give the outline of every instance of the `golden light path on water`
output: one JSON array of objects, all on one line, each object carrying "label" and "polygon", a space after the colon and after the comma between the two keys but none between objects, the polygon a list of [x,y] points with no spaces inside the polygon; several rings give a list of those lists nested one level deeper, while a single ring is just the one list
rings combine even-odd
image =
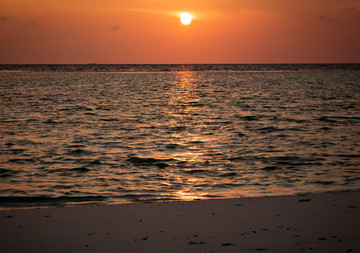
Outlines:
[{"label": "golden light path on water", "polygon": [[[183,152],[173,152],[172,158],[183,162],[187,164],[196,164],[200,163],[205,164],[209,162],[206,157],[202,148],[197,148],[196,144],[201,144],[201,146],[206,146],[206,150],[218,147],[211,142],[226,142],[226,137],[220,134],[215,136],[203,130],[207,129],[205,124],[208,119],[208,114],[202,110],[201,100],[196,73],[191,71],[180,71],[176,73],[175,83],[169,93],[169,106],[167,112],[168,116],[173,119],[170,124],[175,128],[192,128],[196,131],[174,131],[171,136],[171,143],[178,146],[187,146],[191,143],[196,145]],[[175,198],[180,200],[187,201],[202,199],[206,199],[215,194],[214,190],[206,191],[196,191],[197,186],[206,184],[207,179],[206,176],[200,176],[196,173],[190,174],[186,178],[178,175],[178,173],[173,173],[171,170],[166,173],[175,178],[183,186],[182,189],[173,193]],[[251,192],[251,187],[244,186],[241,190],[236,188],[225,190],[228,198],[235,197],[244,196],[244,191],[246,191],[246,196],[261,196],[265,194],[257,191]],[[273,187],[269,187],[266,192],[272,192],[272,194],[268,193],[264,195],[275,195],[292,194],[291,190],[287,190],[283,188]],[[264,171],[258,171],[258,173],[254,173],[253,178],[263,178]],[[213,168],[209,167],[209,172],[213,171],[222,172],[222,168]],[[224,184],[231,182],[226,179],[222,179]],[[187,170],[194,170],[191,167]]]},{"label": "golden light path on water", "polygon": [[[169,104],[167,112],[168,117],[172,119],[169,124],[175,129],[179,130],[172,133],[170,142],[174,145],[179,147],[186,146],[193,146],[183,151],[176,151],[172,154],[172,158],[182,162],[185,164],[190,164],[187,169],[189,173],[186,177],[180,175],[171,169],[165,172],[171,178],[182,185],[182,189],[172,193],[177,200],[189,201],[199,199],[206,199],[213,195],[217,192],[201,190],[197,191],[198,186],[205,185],[209,179],[204,175],[199,175],[199,173],[190,174],[195,169],[190,165],[205,164],[209,163],[203,147],[207,147],[205,150],[217,149],[212,143],[226,140],[225,136],[219,135],[212,135],[207,130],[206,122],[208,121],[208,113],[204,111],[200,95],[196,73],[191,71],[178,71],[176,75],[174,84],[169,92]],[[227,197],[242,196],[241,190],[235,189],[227,190]],[[209,166],[205,169],[211,172],[221,171],[221,169]],[[184,129],[192,129],[192,131],[181,131]],[[223,179],[223,184],[227,183],[227,179]]]},{"label": "golden light path on water", "polygon": [[[187,71],[176,72],[176,82],[169,94],[169,105],[168,116],[174,120],[171,123],[175,128],[194,127],[202,125],[202,117],[195,118],[191,115],[198,114],[200,107],[194,106],[190,106],[196,103],[199,103],[200,99],[198,95],[195,91],[197,85],[197,81],[194,72]],[[192,200],[201,198],[208,193],[201,193],[195,192],[193,186],[199,184],[203,181],[199,177],[191,176],[190,177],[181,179],[179,176],[177,180],[187,180],[182,182],[185,187],[175,193],[177,198],[181,200]],[[204,143],[210,140],[198,132],[192,133],[181,131],[172,132],[171,138],[174,145],[182,146],[191,143]],[[202,162],[203,152],[194,148],[184,152],[177,152],[173,154],[173,158],[188,163],[193,163]]]}]

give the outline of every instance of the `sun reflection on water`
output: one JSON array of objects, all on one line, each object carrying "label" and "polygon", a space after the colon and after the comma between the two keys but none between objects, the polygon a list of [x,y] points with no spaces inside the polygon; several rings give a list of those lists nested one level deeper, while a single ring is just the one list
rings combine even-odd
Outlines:
[{"label": "sun reflection on water", "polygon": [[197,192],[191,191],[189,192],[181,190],[182,191],[178,191],[175,193],[178,199],[184,201],[190,201],[202,199],[203,199],[207,198],[203,196],[206,194],[195,193]]},{"label": "sun reflection on water", "polygon": [[[174,150],[172,155],[174,159],[178,160],[186,164],[185,170],[191,170],[197,164],[205,163],[204,153],[199,146],[204,145],[209,141],[202,131],[203,122],[205,115],[202,111],[201,113],[202,107],[200,93],[196,77],[196,73],[189,71],[180,71],[176,73],[175,80],[169,95],[169,106],[167,111],[171,126],[174,130],[171,134],[171,144],[182,147],[182,149]],[[195,191],[193,187],[204,181],[195,175],[177,176],[183,187],[184,188],[174,193],[179,200],[187,200],[204,199],[207,193],[200,193]]]},{"label": "sun reflection on water", "polygon": [[202,154],[202,152],[196,152],[195,143],[201,143],[205,141],[203,136],[199,133],[198,128],[202,123],[202,119],[199,115],[200,108],[198,105],[200,102],[200,98],[197,92],[197,84],[194,72],[187,71],[176,72],[175,82],[170,92],[170,99],[169,103],[168,114],[173,131],[171,134],[171,138],[172,144],[178,145],[186,147],[184,151],[174,153],[174,156],[185,161],[197,161]]}]

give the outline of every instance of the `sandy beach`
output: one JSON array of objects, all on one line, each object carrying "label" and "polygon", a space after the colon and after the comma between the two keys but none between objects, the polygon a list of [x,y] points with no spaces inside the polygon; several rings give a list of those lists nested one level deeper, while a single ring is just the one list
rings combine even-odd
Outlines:
[{"label": "sandy beach", "polygon": [[131,204],[112,206],[86,206],[21,210],[4,210],[0,212],[0,246],[1,252],[359,252],[360,248],[360,191],[336,192],[317,194],[306,194],[294,196],[268,197],[184,202]]}]

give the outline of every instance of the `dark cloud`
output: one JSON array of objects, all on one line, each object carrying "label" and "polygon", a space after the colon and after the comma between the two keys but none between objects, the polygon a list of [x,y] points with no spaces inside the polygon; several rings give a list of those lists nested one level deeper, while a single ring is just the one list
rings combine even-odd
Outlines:
[{"label": "dark cloud", "polygon": [[343,9],[343,12],[352,13],[360,13],[360,9],[356,7],[353,7],[349,8]]},{"label": "dark cloud", "polygon": [[356,23],[360,22],[360,8],[356,7],[350,7],[352,8],[347,8],[342,10],[339,14],[340,14],[342,19],[344,20],[348,20],[349,23],[351,19],[352,21],[350,22],[356,22]]},{"label": "dark cloud", "polygon": [[10,17],[2,16],[0,18],[0,22],[7,21],[9,18]]},{"label": "dark cloud", "polygon": [[112,29],[110,30],[114,30],[115,31],[120,29],[120,25],[117,25],[110,28]]},{"label": "dark cloud", "polygon": [[332,18],[326,15],[323,15],[319,17],[319,21],[320,21],[324,22],[334,20]]},{"label": "dark cloud", "polygon": [[321,15],[318,20],[321,22],[338,21],[340,21],[348,19],[359,19],[360,17],[360,8],[356,7],[350,7],[352,8],[348,8],[342,9],[336,12],[332,13],[332,15]]},{"label": "dark cloud", "polygon": [[25,27],[27,29],[31,28],[39,26],[38,25],[38,23],[34,21],[32,21],[28,23]]}]

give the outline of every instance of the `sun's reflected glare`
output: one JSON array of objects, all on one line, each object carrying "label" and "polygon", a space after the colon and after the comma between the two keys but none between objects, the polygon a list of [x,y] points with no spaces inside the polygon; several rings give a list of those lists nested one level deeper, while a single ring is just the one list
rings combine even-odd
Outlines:
[{"label": "sun's reflected glare", "polygon": [[190,201],[202,199],[206,199],[205,194],[203,193],[197,193],[193,191],[188,192],[188,191],[181,190],[175,193],[178,199],[184,201]]},{"label": "sun's reflected glare", "polygon": [[170,124],[174,130],[171,135],[173,144],[187,148],[185,149],[174,153],[174,158],[179,159],[185,162],[201,162],[203,153],[198,150],[196,146],[206,142],[206,136],[199,130],[203,124],[203,118],[200,112],[201,106],[200,97],[197,90],[197,86],[196,77],[194,76],[194,72],[188,71],[181,71],[176,74],[174,86],[170,94],[169,109],[168,113],[171,120]]},{"label": "sun's reflected glare", "polygon": [[197,74],[192,71],[180,71],[176,73],[172,87],[169,91],[169,105],[167,112],[169,119],[169,124],[173,130],[171,134],[171,144],[179,148],[172,150],[171,154],[172,158],[184,164],[180,168],[172,172],[171,176],[174,184],[178,184],[182,186],[180,190],[173,192],[175,198],[182,200],[189,201],[199,199],[208,199],[209,193],[205,191],[199,192],[196,190],[199,185],[203,185],[208,183],[209,178],[203,174],[193,173],[193,171],[202,171],[211,170],[211,166],[204,168],[202,167],[207,164],[209,159],[203,151],[203,146],[207,145],[211,147],[210,143],[213,137],[211,135],[207,135],[205,122],[208,117],[206,106],[202,100],[201,93],[201,88],[197,79]]}]

